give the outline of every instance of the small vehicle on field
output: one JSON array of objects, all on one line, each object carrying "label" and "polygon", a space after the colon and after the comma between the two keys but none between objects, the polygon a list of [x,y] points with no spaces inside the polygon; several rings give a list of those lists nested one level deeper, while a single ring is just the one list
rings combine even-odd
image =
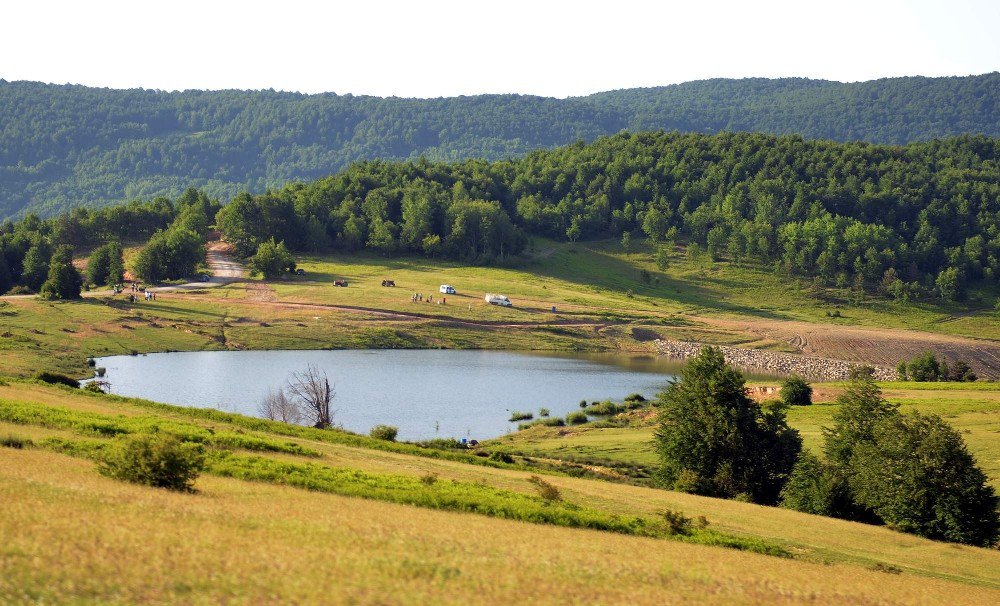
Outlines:
[{"label": "small vehicle on field", "polygon": [[305,275],[305,273],[304,269],[300,268],[298,268],[295,270],[295,274],[300,276]]},{"label": "small vehicle on field", "polygon": [[335,280],[334,282],[334,286],[339,287],[346,287],[349,285],[348,284],[347,280]]},{"label": "small vehicle on field", "polygon": [[381,286],[386,287],[395,287],[395,284],[394,280],[384,279],[383,279],[381,283]]},{"label": "small vehicle on field", "polygon": [[453,286],[444,284],[439,287],[439,293],[446,294],[457,294],[455,289]]},{"label": "small vehicle on field", "polygon": [[512,303],[507,296],[501,294],[487,293],[484,297],[485,301],[490,304],[505,307],[511,307]]}]

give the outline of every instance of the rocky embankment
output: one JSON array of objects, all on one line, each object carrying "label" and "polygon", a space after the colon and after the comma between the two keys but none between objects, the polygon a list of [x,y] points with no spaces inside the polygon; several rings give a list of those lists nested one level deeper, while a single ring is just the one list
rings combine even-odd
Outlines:
[{"label": "rocky embankment", "polygon": [[[740,368],[784,375],[796,375],[815,380],[843,380],[849,378],[850,370],[859,364],[838,360],[722,345],[717,347],[722,351],[728,363]],[[673,358],[684,359],[697,355],[704,346],[699,343],[661,339],[655,342],[660,354]],[[895,380],[897,376],[896,369],[875,366],[875,375],[878,380],[888,381]]]}]

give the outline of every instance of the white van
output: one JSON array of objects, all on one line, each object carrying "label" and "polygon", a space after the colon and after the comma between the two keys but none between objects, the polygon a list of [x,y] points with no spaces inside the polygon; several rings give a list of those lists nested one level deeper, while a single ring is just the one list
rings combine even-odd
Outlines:
[{"label": "white van", "polygon": [[500,306],[509,307],[513,305],[506,295],[499,294],[487,293],[484,298],[487,303]]},{"label": "white van", "polygon": [[456,291],[454,287],[450,285],[444,284],[439,287],[439,293],[444,294],[456,294]]}]

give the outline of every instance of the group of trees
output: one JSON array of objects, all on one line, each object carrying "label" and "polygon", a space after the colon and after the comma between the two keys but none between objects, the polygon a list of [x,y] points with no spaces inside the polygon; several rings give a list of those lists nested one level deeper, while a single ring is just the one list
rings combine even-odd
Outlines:
[{"label": "group of trees", "polygon": [[[868,369],[858,369],[846,391],[838,398],[832,427],[824,429],[824,459],[802,450],[799,434],[785,423],[784,404],[758,405],[747,397],[742,373],[727,366],[719,349],[708,347],[686,365],[677,381],[658,397],[659,424],[655,435],[661,462],[660,479],[668,488],[712,496],[741,499],[764,504],[775,504],[810,513],[881,524],[936,539],[988,546],[1000,539],[1000,501],[968,451],[960,434],[936,415],[902,414],[896,405],[886,402]],[[804,400],[798,381],[786,395]]]},{"label": "group of trees", "polygon": [[[31,214],[18,222],[7,221],[0,224],[0,294],[14,289],[27,293],[40,292],[49,275],[53,262],[62,263],[53,253],[66,246],[70,252],[91,249],[86,272],[78,281],[95,285],[119,283],[125,273],[122,243],[151,243],[168,250],[170,254],[148,255],[148,259],[167,259],[165,263],[150,263],[151,267],[166,275],[189,275],[204,256],[203,247],[204,234],[220,205],[197,190],[189,189],[175,201],[159,198],[144,203],[136,202],[92,211],[83,207],[47,220]],[[65,266],[63,273],[70,283],[76,281]]]},{"label": "group of trees", "polygon": [[450,161],[472,158],[499,159],[619,132],[662,129],[707,133],[742,130],[846,141],[858,140],[896,144],[969,133],[999,136],[1000,74],[958,78],[898,78],[850,84],[794,78],[776,79],[707,80],[664,87],[614,91],[583,97],[556,99],[519,95],[482,95],[443,99],[409,99],[327,94],[310,95],[270,91],[194,91],[118,90],[0,81],[0,115],[4,116],[0,139],[0,218],[31,212],[53,214],[81,205],[105,205],[123,199],[178,195],[191,184],[216,197],[227,199],[244,190],[258,193],[291,180],[314,179],[342,169],[356,161],[378,158],[404,160],[420,157]]},{"label": "group of trees", "polygon": [[824,460],[807,453],[800,458],[782,493],[784,505],[801,511],[862,521],[888,524],[897,529],[937,539],[986,546],[994,544],[1000,536],[997,496],[966,447],[960,433],[938,416],[899,412],[898,406],[885,401],[870,374],[860,374],[837,400],[839,407],[833,418],[833,426],[824,430]]},{"label": "group of trees", "polygon": [[184,278],[193,275],[200,264],[204,262],[206,254],[205,237],[215,212],[219,209],[218,203],[211,200],[202,192],[190,189],[177,201],[175,209],[176,216],[168,227],[153,234],[146,244],[136,256],[132,264],[137,276],[149,282]]},{"label": "group of trees", "polygon": [[944,357],[939,361],[933,353],[928,351],[909,361],[903,360],[897,366],[898,379],[902,381],[930,382],[937,381],[947,381],[974,382],[979,378],[967,363],[961,360],[955,361],[950,364]]}]

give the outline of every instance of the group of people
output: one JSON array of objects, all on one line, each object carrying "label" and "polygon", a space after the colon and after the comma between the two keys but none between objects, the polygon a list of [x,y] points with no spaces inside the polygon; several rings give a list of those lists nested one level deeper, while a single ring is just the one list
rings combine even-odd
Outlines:
[{"label": "group of people", "polygon": [[[135,303],[138,299],[138,293],[142,293],[146,301],[151,301],[156,300],[156,292],[147,289],[145,286],[133,282],[129,284],[131,291],[128,296],[129,303]],[[113,286],[113,294],[120,294],[124,292],[124,286],[120,284]]]},{"label": "group of people", "polygon": [[[420,293],[414,293],[411,297],[411,302],[425,302],[424,296]],[[438,304],[445,305],[447,300],[446,297],[443,297],[438,300]],[[434,302],[433,295],[429,295],[426,300],[426,302],[432,303]]]}]

